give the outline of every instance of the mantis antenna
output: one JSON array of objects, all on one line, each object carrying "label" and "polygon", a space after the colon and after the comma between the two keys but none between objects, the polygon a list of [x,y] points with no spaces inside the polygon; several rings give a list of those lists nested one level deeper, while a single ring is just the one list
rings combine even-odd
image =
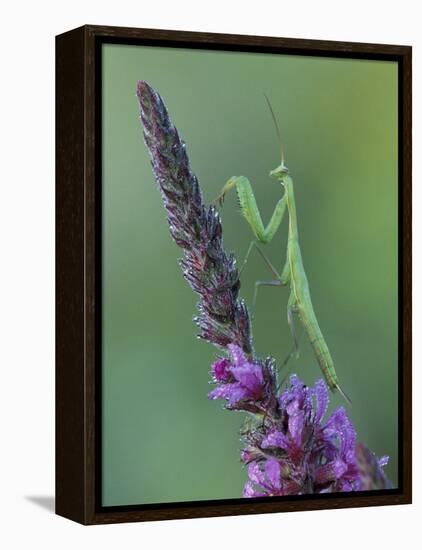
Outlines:
[{"label": "mantis antenna", "polygon": [[281,162],[282,165],[284,165],[284,152],[281,139],[281,135],[278,123],[276,118],[270,101],[268,97],[264,91],[264,95],[268,105],[274,124],[280,148]]}]

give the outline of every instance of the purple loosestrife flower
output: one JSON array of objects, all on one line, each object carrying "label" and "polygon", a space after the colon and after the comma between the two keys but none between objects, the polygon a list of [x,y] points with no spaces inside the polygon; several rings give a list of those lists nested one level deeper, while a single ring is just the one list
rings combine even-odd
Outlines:
[{"label": "purple loosestrife flower", "polygon": [[[254,429],[246,433],[244,437],[246,447],[242,454],[243,463],[248,464],[248,473],[249,479],[244,488],[244,497],[337,492],[342,492],[374,488],[374,478],[386,479],[381,467],[386,463],[385,457],[378,462],[368,451],[370,459],[365,460],[366,470],[360,465],[357,454],[362,454],[361,446],[356,447],[356,433],[343,407],[336,409],[324,423],[324,418],[328,404],[328,390],[323,380],[318,380],[312,389],[307,387],[294,374],[290,379],[290,387],[284,390],[279,397],[277,414],[263,423],[259,429]],[[365,480],[362,473],[366,473]]]},{"label": "purple loosestrife flower", "polygon": [[273,364],[269,358],[265,363],[249,360],[240,347],[229,343],[230,359],[222,358],[215,362],[212,367],[213,380],[218,386],[208,394],[209,399],[223,399],[227,400],[226,408],[231,409],[246,410],[250,412],[266,414],[276,406],[276,376]]},{"label": "purple loosestrife flower", "polygon": [[230,344],[236,344],[248,354],[252,353],[249,315],[245,303],[238,296],[240,285],[239,277],[234,256],[223,249],[221,221],[218,212],[212,207],[205,206],[197,178],[191,170],[185,144],[171,121],[162,98],[144,80],[137,83],[137,94],[140,106],[140,116],[143,126],[144,140],[148,149],[155,179],[160,191],[167,214],[170,231],[174,241],[184,250],[184,255],[180,262],[184,276],[194,291],[199,294],[200,300],[198,305],[199,315],[195,320],[200,330],[200,337],[224,349]]}]

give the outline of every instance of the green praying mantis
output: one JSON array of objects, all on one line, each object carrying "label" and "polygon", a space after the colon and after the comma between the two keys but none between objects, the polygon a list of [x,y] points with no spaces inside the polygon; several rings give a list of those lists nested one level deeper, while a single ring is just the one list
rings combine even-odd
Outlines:
[{"label": "green praying mantis", "polygon": [[[298,315],[308,337],[322,372],[329,386],[332,391],[338,390],[343,397],[350,403],[350,399],[341,388],[334,366],[332,357],[318,323],[312,303],[309,286],[304,267],[300,248],[293,181],[286,166],[279,128],[269,98],[265,96],[274,122],[280,146],[281,160],[280,164],[268,174],[280,184],[283,190],[282,198],[278,202],[267,226],[264,226],[250,182],[245,176],[230,177],[216,200],[222,205],[226,194],[231,188],[236,188],[242,214],[251,228],[255,238],[250,244],[245,258],[240,270],[241,273],[253,248],[257,250],[274,276],[274,280],[268,281],[256,281],[253,302],[255,306],[258,288],[262,286],[290,286],[290,292],[287,308],[287,318],[294,343],[293,350],[286,359],[285,363],[294,355],[298,356],[298,343],[294,327],[293,315]],[[258,245],[258,242],[265,245],[273,239],[282,221],[286,208],[288,212],[288,232],[287,255],[284,266],[280,274]]]}]

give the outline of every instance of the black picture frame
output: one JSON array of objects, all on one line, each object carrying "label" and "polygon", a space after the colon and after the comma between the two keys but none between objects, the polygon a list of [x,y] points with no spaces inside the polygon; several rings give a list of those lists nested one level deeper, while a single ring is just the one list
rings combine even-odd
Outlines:
[{"label": "black picture frame", "polygon": [[[56,36],[56,513],[83,524],[94,524],[321,509],[402,504],[411,503],[412,449],[411,332],[411,46],[356,43],[114,27],[87,25]],[[100,494],[101,462],[100,458],[101,438],[100,409],[101,403],[100,365],[101,319],[101,116],[101,46],[106,43],[132,44],[191,48],[369,59],[398,61],[399,71],[399,372],[399,485],[398,489],[300,497],[277,497],[131,506],[102,507]]]}]

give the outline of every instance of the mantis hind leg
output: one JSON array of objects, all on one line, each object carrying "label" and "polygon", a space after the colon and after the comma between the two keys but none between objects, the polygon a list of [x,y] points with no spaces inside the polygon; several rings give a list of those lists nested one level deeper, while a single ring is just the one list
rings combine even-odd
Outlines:
[{"label": "mantis hind leg", "polygon": [[291,368],[291,364],[288,368],[287,365],[292,357],[298,358],[299,354],[299,344],[294,324],[293,314],[297,312],[297,307],[294,302],[292,293],[289,298],[287,312],[287,317],[289,326],[293,341],[293,347],[282,363],[281,367],[283,370],[284,375],[282,379],[278,382],[278,391],[283,385],[287,379]]},{"label": "mantis hind leg", "polygon": [[256,241],[252,240],[249,245],[246,255],[239,270],[239,275],[241,274],[247,263],[250,253],[254,247],[260,255],[275,278],[285,285],[288,282],[283,282],[282,277],[269,259],[258,245]]},{"label": "mantis hind leg", "polygon": [[255,310],[257,298],[258,290],[261,286],[274,286],[278,287],[283,286],[279,279],[275,280],[268,280],[270,281],[263,280],[259,280],[255,281],[254,292],[252,304],[252,313],[253,311],[252,317],[254,317]]},{"label": "mantis hind leg", "polygon": [[288,279],[284,274],[284,279],[283,276],[285,269],[283,269],[283,273],[280,275],[277,270],[269,259],[261,249],[254,239],[250,244],[244,260],[239,271],[240,275],[247,263],[250,253],[254,247],[258,252],[266,264],[272,274],[275,278],[275,280],[259,280],[255,281],[254,292],[252,304],[252,309],[254,313],[255,311],[258,291],[259,287],[264,286],[284,286],[288,283]]},{"label": "mantis hind leg", "polygon": [[290,294],[287,309],[287,318],[289,326],[293,341],[293,347],[283,362],[282,367],[284,367],[289,361],[293,357],[297,359],[299,356],[299,344],[294,323],[293,314],[298,312],[297,304],[293,295],[294,294]]}]

